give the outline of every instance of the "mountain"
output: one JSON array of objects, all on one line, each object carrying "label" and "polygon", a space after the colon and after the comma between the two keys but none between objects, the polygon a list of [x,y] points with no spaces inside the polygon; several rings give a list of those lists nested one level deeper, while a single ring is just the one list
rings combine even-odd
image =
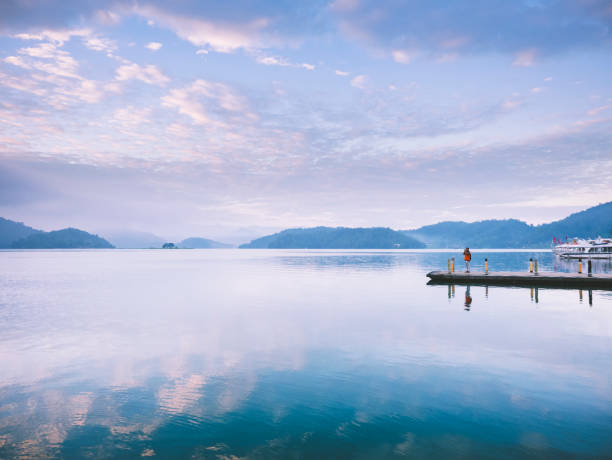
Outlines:
[{"label": "mountain", "polygon": [[208,239],[204,238],[196,237],[193,237],[182,240],[178,245],[179,248],[199,249],[208,248],[229,248],[233,247],[232,245],[223,243]]},{"label": "mountain", "polygon": [[544,241],[547,237],[549,244],[553,237],[564,238],[567,236],[589,237],[594,238],[598,236],[612,236],[612,201],[572,214],[564,219],[547,224],[544,224],[536,227],[536,234]]},{"label": "mountain", "polygon": [[316,249],[382,249],[405,248],[425,248],[423,243],[411,237],[387,228],[350,228],[340,227],[336,228],[324,227],[306,228],[290,229],[254,240],[247,244],[243,244],[239,248],[293,248]]},{"label": "mountain", "polygon": [[12,248],[42,249],[63,248],[114,248],[109,242],[99,236],[90,234],[84,231],[72,228],[48,232],[42,232],[34,233],[26,237],[12,243]]},{"label": "mountain", "polygon": [[13,242],[39,232],[40,234],[41,230],[37,230],[27,226],[20,222],[16,222],[6,219],[0,217],[0,248],[10,248]]},{"label": "mountain", "polygon": [[113,245],[118,248],[142,249],[153,248],[160,248],[166,241],[166,240],[154,234],[147,232],[142,232],[126,230],[110,230],[101,232],[106,240],[107,240]]},{"label": "mountain", "polygon": [[578,236],[586,238],[612,235],[612,202],[608,202],[571,215],[561,220],[546,224],[534,226],[515,219],[501,220],[488,220],[470,223],[462,222],[444,222],[426,226],[413,230],[401,231],[406,235],[413,237],[423,242],[430,248],[458,248],[462,247],[481,248],[540,248],[549,247],[554,237],[561,238]]},{"label": "mountain", "polygon": [[488,220],[471,223],[463,222],[443,222],[419,228],[415,230],[403,231],[403,233],[425,243],[429,248],[455,248],[466,247],[507,248],[538,247],[525,244],[525,239],[532,235],[533,227],[521,221],[513,219],[506,220]]}]

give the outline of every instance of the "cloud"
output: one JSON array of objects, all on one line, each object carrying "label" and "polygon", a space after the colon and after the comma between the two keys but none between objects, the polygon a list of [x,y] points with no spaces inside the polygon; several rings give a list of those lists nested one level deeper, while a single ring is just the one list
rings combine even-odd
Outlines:
[{"label": "cloud", "polygon": [[367,85],[368,79],[368,77],[364,75],[359,75],[350,80],[350,85],[356,88],[363,89],[365,89]]},{"label": "cloud", "polygon": [[116,81],[125,81],[135,79],[150,84],[163,86],[170,82],[170,78],[166,77],[155,65],[149,65],[141,66],[135,63],[120,66],[116,71]]},{"label": "cloud", "polygon": [[183,88],[172,89],[162,100],[163,106],[176,108],[180,113],[189,117],[194,124],[221,127],[227,127],[225,120],[226,116],[235,119],[256,119],[255,115],[251,113],[244,98],[228,85],[221,83],[198,79],[188,86]]},{"label": "cloud", "polygon": [[534,65],[538,54],[538,50],[532,48],[530,49],[526,49],[521,51],[516,54],[513,63],[514,66],[523,67],[530,67]]},{"label": "cloud", "polygon": [[124,127],[133,128],[139,125],[150,122],[149,116],[150,117],[152,110],[149,108],[139,108],[132,106],[128,106],[128,107],[117,109],[113,116],[113,120]]},{"label": "cloud", "polygon": [[75,96],[81,100],[88,103],[95,103],[100,101],[104,95],[104,91],[100,89],[99,85],[97,82],[90,80],[83,80],[78,86],[67,89],[56,90],[57,93],[65,95],[69,98]]},{"label": "cloud", "polygon": [[202,18],[175,13],[164,10],[152,5],[143,4],[135,7],[134,13],[155,21],[160,26],[168,28],[175,32],[179,37],[199,47],[205,47],[217,52],[230,53],[240,49],[252,49],[264,47],[261,32],[269,25],[269,20],[264,17],[254,19],[243,23],[227,22],[219,20],[213,21]]},{"label": "cloud", "polygon": [[349,72],[339,70],[335,70],[335,74],[339,76],[348,76],[349,74]]},{"label": "cloud", "polygon": [[256,58],[256,62],[264,65],[271,66],[293,67],[296,68],[303,68],[307,70],[314,70],[315,66],[311,64],[305,63],[293,63],[284,58],[272,56],[258,55]]},{"label": "cloud", "polygon": [[410,50],[393,50],[391,53],[394,61],[399,63],[406,64],[411,63],[414,59],[418,57],[420,53],[418,51]]},{"label": "cloud", "polygon": [[83,43],[86,47],[95,51],[106,52],[108,55],[115,51],[117,47],[114,41],[103,37],[97,36],[90,28],[82,28],[78,29],[67,29],[51,30],[47,29],[39,31],[35,33],[22,33],[14,34],[12,37],[23,40],[34,40],[41,41],[45,40],[51,42],[40,46],[45,46],[52,45],[57,47],[61,47],[73,37],[80,37]]},{"label": "cloud", "polygon": [[[577,2],[568,0],[548,1],[518,1],[492,0],[485,2],[448,2],[425,0],[417,0],[409,2],[381,2],[374,0],[333,2],[329,11],[336,19],[339,29],[345,36],[389,55],[397,62],[408,63],[418,57],[424,58],[444,55],[450,52],[455,56],[482,54],[494,52],[515,55],[530,49],[537,49],[542,57],[575,49],[608,47],[611,43],[609,8],[604,7],[605,0],[592,0]],[[533,59],[519,59],[519,63],[533,64]]]},{"label": "cloud", "polygon": [[155,51],[157,51],[162,48],[163,44],[158,42],[149,42],[145,47],[150,50]]},{"label": "cloud", "polygon": [[502,105],[503,109],[508,110],[512,110],[516,108],[521,106],[523,103],[523,101],[516,99],[509,99],[505,101],[504,101]]},{"label": "cloud", "polygon": [[26,40],[36,40],[40,41],[45,40],[49,41],[59,47],[63,46],[65,42],[70,41],[72,37],[83,37],[88,38],[92,36],[92,31],[87,28],[77,28],[73,29],[58,29],[54,30],[50,29],[44,29],[34,33],[19,33],[12,36],[15,38]]},{"label": "cloud", "polygon": [[21,48],[17,50],[19,56],[8,56],[3,61],[8,64],[30,71],[30,75],[19,78],[9,76],[3,84],[9,87],[41,96],[41,100],[58,109],[63,109],[67,106],[79,101],[89,103],[99,102],[103,97],[105,92],[100,83],[83,77],[79,72],[79,63],[72,57],[70,53],[61,48],[63,41],[58,40],[52,43],[45,42],[32,47]]},{"label": "cloud", "polygon": [[111,40],[105,38],[99,37],[87,37],[82,41],[86,47],[95,51],[110,53],[114,52],[117,48],[116,44]]},{"label": "cloud", "polygon": [[81,79],[77,72],[79,66],[76,60],[66,51],[59,49],[57,45],[50,43],[43,43],[38,46],[18,49],[18,53],[25,57],[17,56],[9,56],[3,60],[5,62],[26,69],[36,70],[61,77]]},{"label": "cloud", "polygon": [[605,111],[611,108],[612,108],[612,105],[603,105],[605,106],[600,106],[590,110],[586,113],[590,116],[595,116],[599,114],[600,112]]},{"label": "cloud", "polygon": [[360,4],[360,0],[335,0],[330,4],[330,8],[332,11],[343,12],[348,12],[353,11],[358,8]]}]

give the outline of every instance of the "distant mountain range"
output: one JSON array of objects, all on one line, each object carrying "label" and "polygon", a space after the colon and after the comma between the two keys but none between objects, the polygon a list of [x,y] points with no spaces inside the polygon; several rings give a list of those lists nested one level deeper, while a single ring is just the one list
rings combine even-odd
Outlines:
[{"label": "distant mountain range", "polygon": [[549,247],[554,237],[565,239],[565,237],[575,237],[594,238],[598,236],[612,236],[612,202],[608,202],[571,215],[561,220],[546,224],[534,226],[515,219],[501,220],[486,220],[472,223],[460,222],[443,222],[411,230],[401,231],[406,235],[413,237],[423,242],[430,248],[459,248],[463,247],[480,248],[540,248]]},{"label": "distant mountain range", "polygon": [[287,248],[320,249],[378,249],[411,248],[425,248],[424,244],[414,238],[388,228],[350,228],[340,227],[336,228],[324,227],[306,228],[290,229],[271,235],[256,239],[247,244],[243,244],[239,248]]},{"label": "distant mountain range", "polygon": [[[108,232],[112,235],[108,239],[74,228],[68,228],[61,230],[46,232],[29,227],[22,223],[9,220],[0,217],[0,248],[36,249],[69,248],[161,248],[167,241],[151,233],[145,232],[123,231]],[[184,240],[176,245],[180,248],[229,248],[231,245],[204,238],[192,237]]]},{"label": "distant mountain range", "polygon": [[[149,232],[142,232],[127,230],[110,230],[104,232],[105,238],[118,248],[125,249],[137,249],[160,248],[169,241],[154,234]],[[191,249],[210,248],[230,248],[234,246],[209,239],[198,237],[190,237],[175,244],[179,248]]]},{"label": "distant mountain range", "polygon": [[[255,239],[239,248],[288,248],[333,249],[452,248],[542,248],[550,246],[552,238],[612,236],[612,201],[573,214],[562,220],[535,226],[515,219],[499,220],[486,220],[472,223],[462,222],[443,222],[410,230],[395,231],[388,228],[369,228],[323,227],[290,229]],[[0,218],[0,248],[110,248],[114,245],[120,248],[161,248],[167,241],[150,233],[142,232],[116,232],[108,238],[113,244],[101,237],[74,228],[45,232],[29,227],[22,223]],[[224,248],[233,246],[204,238],[192,237],[184,240],[176,245],[181,248]]]},{"label": "distant mountain range", "polygon": [[194,249],[199,249],[222,248],[230,248],[234,245],[227,244],[204,238],[196,237],[192,237],[182,240],[178,245],[179,248]]},{"label": "distant mountain range", "polygon": [[124,230],[112,230],[110,231],[100,231],[109,242],[117,248],[126,249],[157,248],[161,248],[162,245],[168,241],[150,232],[143,232]]}]

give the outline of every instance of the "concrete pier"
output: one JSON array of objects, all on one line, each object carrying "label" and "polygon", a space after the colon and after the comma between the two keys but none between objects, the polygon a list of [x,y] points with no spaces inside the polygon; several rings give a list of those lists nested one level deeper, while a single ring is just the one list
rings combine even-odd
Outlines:
[{"label": "concrete pier", "polygon": [[572,289],[576,288],[612,290],[612,274],[586,274],[551,272],[541,272],[537,273],[521,272],[472,272],[468,273],[464,272],[432,271],[426,275],[431,279],[429,284],[448,284],[500,286],[555,287]]}]

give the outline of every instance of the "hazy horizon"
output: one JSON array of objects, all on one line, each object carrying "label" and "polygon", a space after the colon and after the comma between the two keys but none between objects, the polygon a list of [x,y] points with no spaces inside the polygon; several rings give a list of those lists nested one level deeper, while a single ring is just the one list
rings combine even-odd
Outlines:
[{"label": "hazy horizon", "polygon": [[417,1],[404,3],[357,0],[315,1],[307,4],[258,1],[227,4],[187,1],[172,5],[159,1],[35,2],[21,1],[0,4],[0,216],[48,231],[71,226],[100,234],[111,229],[148,232],[172,239],[198,236],[236,243],[287,228],[322,226],[413,228],[448,220],[520,219],[534,225],[549,222],[612,199],[612,34],[612,10],[605,0],[548,0],[472,2]]},{"label": "hazy horizon", "polygon": [[[166,241],[180,242],[189,238],[202,238],[214,240],[218,242],[238,245],[249,242],[255,239],[289,229],[318,227],[318,225],[314,225],[309,227],[291,227],[275,228],[253,227],[245,227],[231,230],[227,233],[214,235],[208,235],[191,233],[168,235],[169,234],[156,233],[148,229],[132,229],[117,227],[115,228],[111,227],[96,229],[81,229],[101,236],[108,240],[125,241],[135,238],[139,241],[139,245],[149,237],[155,240],[155,238]],[[39,230],[49,231],[56,230],[75,226],[69,225],[59,228],[50,228],[46,229],[30,225],[27,222],[17,221]],[[414,230],[418,228],[407,228],[403,229],[397,228],[395,230]],[[591,207],[593,207],[606,203],[599,203]],[[377,225],[371,225],[370,227],[382,227]],[[347,227],[340,224],[338,227]],[[530,224],[537,226],[542,224]],[[471,223],[478,221],[466,222]],[[440,223],[440,221],[432,224]],[[541,223],[546,224],[551,222]]]}]

